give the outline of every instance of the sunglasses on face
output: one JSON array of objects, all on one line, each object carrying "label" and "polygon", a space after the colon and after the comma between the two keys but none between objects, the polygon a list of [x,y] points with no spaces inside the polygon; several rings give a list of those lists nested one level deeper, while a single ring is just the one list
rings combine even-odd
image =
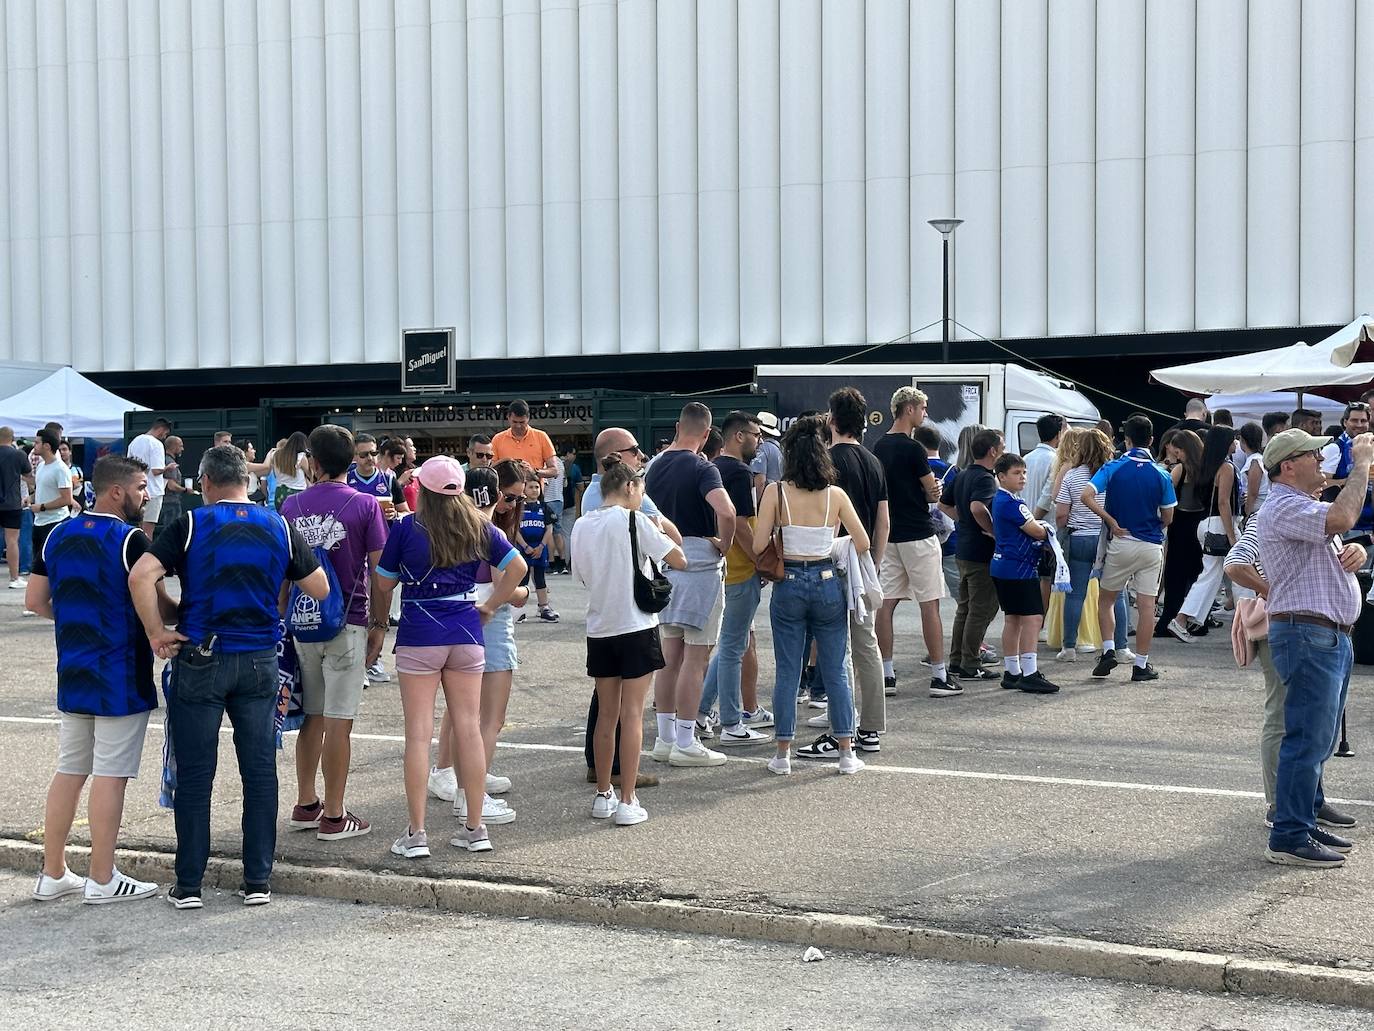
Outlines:
[{"label": "sunglasses on face", "polygon": [[478,452],[473,455],[475,461],[492,461],[495,457],[493,452]]},{"label": "sunglasses on face", "polygon": [[378,453],[376,450],[371,450],[367,451],[359,451],[356,453],[356,457],[361,458],[375,458]]},{"label": "sunglasses on face", "polygon": [[504,502],[508,505],[515,505],[525,500],[525,496],[522,494],[515,494],[503,493],[502,496]]}]

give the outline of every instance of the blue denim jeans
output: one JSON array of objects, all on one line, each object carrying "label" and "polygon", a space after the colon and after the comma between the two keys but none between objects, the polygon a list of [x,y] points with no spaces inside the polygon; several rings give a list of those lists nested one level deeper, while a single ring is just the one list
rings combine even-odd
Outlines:
[{"label": "blue denim jeans", "polygon": [[31,509],[26,507],[21,511],[21,523],[19,553],[19,569],[22,574],[26,574],[31,571],[33,563],[33,514]]},{"label": "blue denim jeans", "polygon": [[257,885],[270,879],[275,845],[278,796],[274,717],[278,692],[278,669],[275,649],[204,655],[187,644],[172,662],[173,694],[168,713],[177,767],[177,785],[174,800],[174,818],[177,835],[176,882],[187,890],[201,887],[210,849],[210,803],[217,762],[221,721],[228,712],[243,790],[242,840],[244,881]]},{"label": "blue denim jeans", "polygon": [[[1092,569],[1096,558],[1098,539],[1096,535],[1074,534],[1070,536],[1067,557],[1072,590],[1065,599],[1062,648],[1075,648],[1083,608],[1086,601]],[[1118,593],[1114,608],[1115,620],[1114,644],[1116,649],[1124,649],[1128,644],[1129,622],[1126,595],[1124,590]]]},{"label": "blue denim jeans", "polygon": [[854,706],[846,659],[848,608],[841,579],[830,561],[786,564],[784,578],[774,586],[770,612],[775,658],[775,684],[773,698],[778,741],[791,741],[796,735],[796,691],[804,660],[808,630],[817,641],[817,667],[828,693],[831,732],[836,738],[852,737],[854,729]]},{"label": "blue denim jeans", "polygon": [[1315,814],[1324,802],[1321,784],[1323,765],[1335,749],[1354,656],[1350,636],[1321,626],[1270,620],[1268,641],[1272,662],[1286,689],[1283,738],[1280,746],[1275,791],[1275,817],[1269,845],[1275,850],[1302,846],[1316,826]]},{"label": "blue denim jeans", "polygon": [[748,646],[750,629],[761,598],[761,582],[757,576],[752,576],[742,583],[725,586],[724,603],[719,640],[707,667],[699,713],[708,714],[719,698],[721,726],[728,728],[740,723],[742,706],[741,685],[742,661]]}]

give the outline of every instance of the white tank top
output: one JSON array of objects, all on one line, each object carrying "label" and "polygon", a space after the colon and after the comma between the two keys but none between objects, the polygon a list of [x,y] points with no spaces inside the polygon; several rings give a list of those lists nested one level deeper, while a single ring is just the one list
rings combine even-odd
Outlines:
[{"label": "white tank top", "polygon": [[824,557],[830,557],[836,533],[836,527],[830,524],[830,492],[826,489],[826,504],[825,525],[819,526],[800,525],[791,523],[786,500],[786,487],[780,485],[781,513],[786,522],[782,524],[786,530],[783,536],[783,549],[784,559],[798,559]]}]

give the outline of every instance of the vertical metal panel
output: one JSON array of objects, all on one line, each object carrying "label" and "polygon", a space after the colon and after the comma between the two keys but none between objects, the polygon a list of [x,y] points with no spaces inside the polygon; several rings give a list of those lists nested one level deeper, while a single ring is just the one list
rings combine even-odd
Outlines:
[{"label": "vertical metal panel", "polygon": [[700,346],[704,349],[738,349],[739,342],[738,95],[738,47],[736,0],[698,0],[697,94],[698,98],[698,275],[700,287],[698,323]]},{"label": "vertical metal panel", "polygon": [[471,354],[469,318],[468,168],[467,149],[467,35],[465,0],[431,0],[431,57],[433,149],[434,263],[435,325],[455,327],[455,350],[460,358]]},{"label": "vertical metal panel", "polygon": [[327,364],[331,359],[330,334],[331,267],[330,254],[330,200],[326,134],[329,107],[326,101],[326,53],[324,0],[292,0],[290,11],[291,49],[290,53],[291,197],[295,350],[297,361],[308,364]]},{"label": "vertical metal panel", "polygon": [[11,253],[12,242],[9,206],[10,188],[9,159],[12,152],[12,141],[10,135],[9,96],[9,61],[7,12],[0,10],[0,359],[14,358],[15,337],[12,331],[11,286]]},{"label": "vertical metal panel", "polygon": [[225,60],[223,6],[213,0],[193,0],[191,14],[193,101],[192,121],[194,145],[196,236],[196,269],[198,313],[196,360],[213,368],[231,365],[228,239],[228,196],[226,136]]},{"label": "vertical metal panel", "polygon": [[1048,100],[1048,8],[1046,0],[1003,0],[1001,22],[1001,223],[1000,260],[1001,334],[1013,337],[1043,336],[1048,330],[1047,236],[1048,144],[1047,132]]},{"label": "vertical metal panel", "polygon": [[902,0],[867,0],[865,7],[865,196],[866,336],[871,342],[902,338],[910,328],[910,230],[909,5]]},{"label": "vertical metal panel", "polygon": [[1096,6],[1093,0],[1049,0],[1048,33],[1048,168],[1047,243],[1048,331],[1053,334],[1092,334],[1096,321],[1095,254],[1096,194],[1095,153]]},{"label": "vertical metal panel", "polygon": [[1144,22],[1145,0],[1121,0],[1099,8],[1097,25],[1096,196],[1097,219],[1096,256],[1097,306],[1097,332],[1140,332],[1144,325]]},{"label": "vertical metal panel", "polygon": [[200,300],[197,285],[196,210],[196,173],[194,153],[192,41],[190,0],[163,0],[160,7],[160,24],[162,109],[161,118],[163,174],[164,264],[164,317],[167,365],[172,368],[195,368],[200,362],[197,344]]},{"label": "vertical metal panel", "polygon": [[[1355,206],[1354,309],[1356,313],[1374,312],[1374,77],[1364,74],[1355,76]],[[1355,52],[1362,55],[1374,52],[1374,0],[1357,0],[1355,18]]]},{"label": "vertical metal panel", "polygon": [[543,329],[543,352],[552,355],[576,355],[580,347],[580,205],[578,89],[578,22],[576,0],[543,0],[539,36],[542,66],[540,115],[542,160],[541,186]]},{"label": "vertical metal panel", "polygon": [[506,354],[514,358],[542,355],[543,345],[542,179],[540,18],[538,0],[506,0],[503,20],[507,269],[507,321]]},{"label": "vertical metal panel", "polygon": [[34,0],[12,0],[5,7],[8,66],[9,162],[10,191],[8,197],[11,238],[11,290],[13,355],[20,360],[41,361],[43,353],[39,231],[37,199],[39,188],[38,151],[37,26]]},{"label": "vertical metal panel", "polygon": [[[291,364],[300,360],[296,330],[293,177],[292,46],[292,6],[273,0],[258,0],[257,14],[259,93],[260,227],[262,310],[261,318],[265,361],[269,364]],[[314,120],[322,126],[322,104],[315,109]],[[315,53],[317,75],[321,55],[318,42]],[[320,289],[327,295],[327,286]]]},{"label": "vertical metal panel", "polygon": [[614,8],[607,4],[580,0],[578,21],[579,43],[579,112],[581,131],[579,184],[581,200],[580,248],[581,252],[581,334],[584,353],[614,353],[620,349],[618,222],[618,174],[617,27]]},{"label": "vertical metal panel", "polygon": [[351,2],[333,3],[325,1],[326,122],[328,206],[330,361],[357,362],[364,360],[363,296],[363,257],[359,42],[358,8]]},{"label": "vertical metal panel", "polygon": [[816,346],[823,339],[823,228],[821,188],[822,164],[820,133],[822,106],[821,75],[821,0],[788,0],[787,16],[779,20],[779,112],[781,333],[783,346]]},{"label": "vertical metal panel", "polygon": [[68,121],[66,22],[64,6],[59,3],[38,3],[36,25],[37,30],[38,190],[42,348],[43,360],[66,363],[72,360],[71,324],[72,299],[70,247]]},{"label": "vertical metal panel", "polygon": [[[93,0],[69,0],[67,11],[67,40],[66,65],[68,100],[66,124],[71,171],[69,205],[70,209],[72,362],[81,369],[102,369],[102,181],[96,12]],[[120,215],[122,224],[112,225],[112,243],[123,249],[127,271],[129,241],[128,184],[125,179]],[[127,148],[127,67],[125,63],[121,92],[124,100],[122,145]]]},{"label": "vertical metal panel", "polygon": [[506,327],[504,116],[501,3],[497,0],[470,0],[468,7],[467,54],[468,68],[469,238],[471,353],[473,357],[500,357],[505,355]]},{"label": "vertical metal panel", "polygon": [[910,249],[911,302],[909,324],[914,340],[940,340],[942,332],[943,251],[940,238],[927,223],[932,218],[959,217],[955,202],[955,88],[954,67],[955,21],[953,0],[934,0],[912,6],[910,28]]},{"label": "vertical metal panel", "polygon": [[697,48],[696,0],[681,0],[673,5],[660,5],[657,26],[658,115],[660,348],[673,351],[698,349],[698,218],[696,58]]},{"label": "vertical metal panel", "polygon": [[620,349],[625,352],[654,352],[659,344],[658,193],[657,138],[657,5],[655,0],[625,0],[618,5],[617,67],[618,81],[618,153],[619,327]]},{"label": "vertical metal panel", "polygon": [[[111,369],[166,368],[164,319],[163,172],[161,42],[158,5],[154,0],[138,0],[125,11],[105,4],[97,7],[101,51],[102,155],[112,121],[117,126],[117,118],[104,115],[106,97],[117,96],[124,65],[116,48],[127,39],[127,78],[129,129],[126,148],[120,149],[117,137],[111,140],[109,179],[117,181],[119,168],[125,168],[132,188],[129,209],[131,244],[128,255],[105,239],[102,243],[104,306],[104,366]],[[120,202],[118,188],[105,185],[107,160],[102,156],[102,219],[107,221]],[[107,74],[106,53],[111,64]]]},{"label": "vertical metal panel", "polygon": [[1327,0],[1303,5],[1302,24],[1300,255],[1300,319],[1304,324],[1343,323],[1352,317],[1354,286],[1353,256],[1355,35],[1353,0]]},{"label": "vertical metal panel", "polygon": [[431,88],[432,84],[430,23],[431,15],[429,0],[397,0],[395,40],[396,62],[396,131],[398,328],[437,326],[434,317],[433,221]]},{"label": "vertical metal panel", "polygon": [[1248,28],[1247,196],[1246,261],[1248,326],[1292,326],[1299,318],[1299,230],[1301,23],[1299,6],[1286,0],[1251,0]]},{"label": "vertical metal panel", "polygon": [[992,337],[1000,336],[1000,111],[999,76],[993,72],[1000,69],[1000,4],[995,0],[964,0],[955,7],[955,201],[964,222],[955,236],[954,312],[967,330],[959,330],[956,336],[979,334]]},{"label": "vertical metal panel", "polygon": [[739,103],[739,205],[740,347],[775,347],[781,344],[780,165],[779,161],[780,121],[780,30],[778,0],[750,0],[740,6],[738,51]]},{"label": "vertical metal panel", "polygon": [[[1194,327],[1194,72],[1203,48],[1203,39],[1195,39],[1195,0],[1148,0],[1145,22],[1145,267],[1144,328],[1148,331],[1185,330]],[[1206,111],[1210,103],[1205,92],[1214,85],[1207,81],[1197,97],[1198,106]],[[1220,1],[1203,6],[1219,9]],[[1202,155],[1197,160],[1201,175]],[[1200,233],[1199,246],[1206,246]]]},{"label": "vertical metal panel", "polygon": [[824,342],[829,344],[862,342],[866,340],[865,304],[864,87],[864,6],[844,0],[822,0],[822,109],[823,321]]},{"label": "vertical metal panel", "polygon": [[258,106],[260,91],[258,78],[256,6],[243,1],[224,7],[228,241],[229,255],[229,283],[230,365],[256,367],[264,361],[262,307],[261,196]]},{"label": "vertical metal panel", "polygon": [[396,112],[395,13],[393,0],[360,0],[360,45],[363,232],[364,317],[365,356],[367,361],[390,362],[399,360],[396,210]]},{"label": "vertical metal panel", "polygon": [[1246,112],[1247,105],[1246,0],[1212,0],[1197,5],[1196,75],[1197,79],[1196,174],[1196,328],[1244,326],[1246,315]]}]

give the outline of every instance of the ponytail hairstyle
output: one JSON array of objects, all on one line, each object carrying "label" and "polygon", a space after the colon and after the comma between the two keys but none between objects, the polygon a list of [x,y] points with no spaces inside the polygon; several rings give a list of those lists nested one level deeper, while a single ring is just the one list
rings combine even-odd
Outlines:
[{"label": "ponytail hairstyle", "polygon": [[[499,493],[496,507],[492,515],[492,522],[505,534],[512,544],[519,544],[520,529],[524,508],[524,485],[532,471],[526,462],[515,459],[508,459],[496,463],[494,467],[498,478]],[[504,511],[505,497],[509,493],[518,493],[519,500]]]}]

